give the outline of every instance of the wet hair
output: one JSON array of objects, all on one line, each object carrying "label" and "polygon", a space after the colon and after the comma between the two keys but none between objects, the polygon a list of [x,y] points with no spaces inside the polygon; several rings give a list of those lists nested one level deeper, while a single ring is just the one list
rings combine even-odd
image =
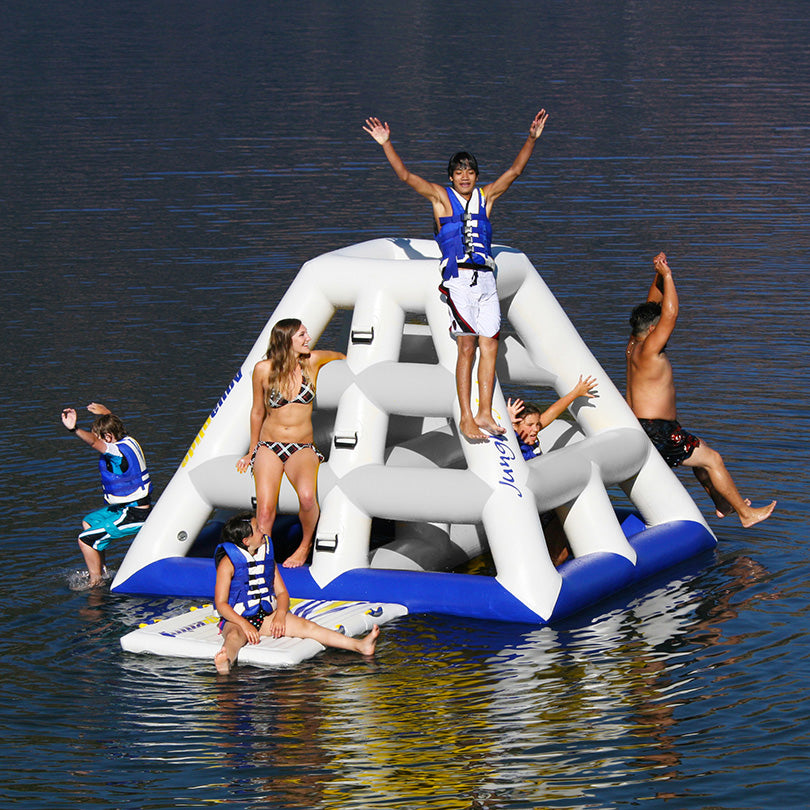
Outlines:
[{"label": "wet hair", "polygon": [[465,151],[461,151],[454,154],[450,159],[448,165],[448,176],[452,178],[453,173],[457,168],[462,167],[470,168],[478,177],[479,171],[477,161],[474,155]]},{"label": "wet hair", "polygon": [[302,325],[302,321],[296,318],[289,318],[278,321],[272,328],[265,358],[271,361],[271,368],[268,380],[269,388],[289,400],[296,394],[291,391],[291,382],[296,363],[300,366],[307,380],[305,361],[310,355],[302,355],[297,358],[293,355],[291,349],[293,337]]},{"label": "wet hair", "polygon": [[638,336],[644,334],[649,328],[657,323],[661,316],[661,307],[659,303],[649,301],[635,307],[632,312],[629,321],[634,336]]},{"label": "wet hair", "polygon": [[517,420],[521,421],[528,416],[534,414],[541,415],[542,413],[541,409],[536,405],[532,403],[525,403],[522,409],[517,415]]},{"label": "wet hair", "polygon": [[91,429],[93,434],[100,438],[109,433],[114,437],[115,441],[119,441],[127,435],[123,423],[120,418],[110,413],[98,415],[94,420]]},{"label": "wet hair", "polygon": [[255,516],[251,511],[245,511],[237,514],[230,518],[224,525],[222,529],[221,536],[222,542],[229,542],[241,548],[246,548],[245,540],[253,534],[252,518]]}]

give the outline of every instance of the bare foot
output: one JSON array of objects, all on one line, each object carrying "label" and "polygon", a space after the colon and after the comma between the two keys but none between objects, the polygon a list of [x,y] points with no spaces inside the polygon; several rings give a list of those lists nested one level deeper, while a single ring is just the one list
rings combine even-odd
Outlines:
[{"label": "bare foot", "polygon": [[769,505],[755,509],[751,509],[748,515],[744,518],[740,514],[740,519],[743,527],[747,528],[765,520],[770,516],[774,509],[777,501],[773,500]]},{"label": "bare foot", "polygon": [[482,432],[476,422],[472,417],[460,419],[459,427],[461,432],[469,441],[476,442],[488,441],[488,435]]},{"label": "bare foot", "polygon": [[360,647],[358,651],[365,656],[370,656],[374,654],[376,646],[377,639],[380,633],[380,629],[378,625],[374,625],[372,631],[367,636],[360,640]]},{"label": "bare foot", "polygon": [[482,415],[480,414],[475,417],[475,422],[478,426],[492,435],[502,435],[506,433],[506,429],[498,424],[491,415]]},{"label": "bare foot", "polygon": [[214,656],[214,662],[218,673],[223,674],[228,674],[230,670],[231,664],[226,651],[223,646]]},{"label": "bare foot", "polygon": [[306,564],[309,553],[310,546],[304,548],[300,547],[289,557],[282,563],[282,567],[291,568],[301,567]]},{"label": "bare foot", "polygon": [[[718,518],[723,518],[727,516],[735,511],[733,507],[729,503],[725,509],[725,506],[722,510],[719,508],[716,509],[716,514]],[[746,506],[751,506],[751,501],[747,498],[742,499]]]}]

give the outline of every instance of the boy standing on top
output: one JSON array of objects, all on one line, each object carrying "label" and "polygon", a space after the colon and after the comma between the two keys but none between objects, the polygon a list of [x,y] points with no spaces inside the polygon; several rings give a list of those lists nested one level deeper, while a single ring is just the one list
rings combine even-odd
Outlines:
[{"label": "boy standing on top", "polygon": [[[501,318],[495,279],[495,263],[492,256],[490,214],[494,203],[522,173],[544,128],[548,114],[542,109],[532,121],[527,139],[511,167],[495,181],[479,189],[476,185],[479,173],[475,157],[467,152],[456,153],[449,161],[448,172],[451,185],[447,188],[425,180],[407,169],[391,143],[389,126],[376,118],[367,118],[363,128],[381,145],[397,177],[432,203],[436,238],[442,251],[440,291],[451,312],[451,332],[457,343],[458,355],[455,376],[460,409],[460,430],[468,440],[485,441],[488,434],[504,434],[506,429],[496,423],[491,411]],[[472,372],[477,347],[480,351],[478,412],[473,416],[471,404]]]}]

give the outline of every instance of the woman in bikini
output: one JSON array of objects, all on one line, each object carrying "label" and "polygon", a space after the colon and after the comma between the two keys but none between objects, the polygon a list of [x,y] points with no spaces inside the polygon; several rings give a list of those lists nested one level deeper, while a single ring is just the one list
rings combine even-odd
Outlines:
[{"label": "woman in bikini", "polygon": [[258,524],[263,534],[271,535],[282,477],[286,474],[299,499],[299,513],[303,534],[301,542],[295,552],[282,563],[286,567],[298,567],[306,564],[320,512],[316,497],[317,469],[323,457],[313,443],[312,409],[318,373],[323,365],[336,359],[346,359],[340,352],[309,350],[310,336],[299,319],[284,319],[273,325],[266,358],[257,363],[252,376],[253,402],[250,418],[250,450],[236,464],[241,473],[252,467],[255,480]]}]

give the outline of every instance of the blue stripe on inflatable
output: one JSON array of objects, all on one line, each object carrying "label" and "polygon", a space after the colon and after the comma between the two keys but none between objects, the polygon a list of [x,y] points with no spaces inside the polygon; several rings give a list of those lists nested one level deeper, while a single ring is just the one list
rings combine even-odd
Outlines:
[{"label": "blue stripe on inflatable", "polygon": [[119,593],[149,595],[162,595],[197,598],[209,600],[213,598],[216,574],[213,558],[182,557],[178,556],[162,559],[143,567],[113,590]]},{"label": "blue stripe on inflatable", "polygon": [[674,521],[667,524],[653,527],[630,538],[629,541],[638,554],[637,571],[636,580],[648,577],[679,563],[701,552],[714,548],[717,541],[711,532],[703,525],[692,521]]},{"label": "blue stripe on inflatable", "polygon": [[[569,616],[715,546],[717,541],[704,525],[690,521],[676,521],[648,529],[636,518],[628,518],[622,526],[638,556],[635,565],[622,556],[609,553],[597,553],[569,561],[560,566],[562,586],[551,617],[540,617],[518,600],[491,576],[374,569],[355,569],[344,573],[321,589],[313,579],[308,567],[280,570],[290,593],[299,598],[392,602],[405,605],[411,613],[435,613],[481,619],[542,624]],[[174,557],[161,560],[146,566],[116,588],[116,592],[209,599],[214,597],[215,569],[211,558]]]},{"label": "blue stripe on inflatable", "polygon": [[342,574],[321,590],[306,567],[281,571],[289,592],[297,597],[392,602],[405,605],[411,613],[433,613],[504,621],[527,622],[536,625],[543,622],[541,618],[517,599],[492,577],[473,575],[377,569],[355,569]]},{"label": "blue stripe on inflatable", "polygon": [[[513,596],[492,577],[471,575],[373,569],[357,569],[344,573],[323,588],[319,587],[306,567],[280,570],[289,592],[297,598],[314,599],[395,602],[406,606],[410,612],[432,612],[460,616],[542,624],[542,619]],[[174,557],[157,561],[141,569],[114,590],[121,593],[213,599],[216,572],[211,559]]]},{"label": "blue stripe on inflatable", "polygon": [[714,548],[716,541],[711,532],[703,525],[692,521],[675,521],[630,534],[628,541],[637,553],[635,566],[627,558],[608,553],[598,553],[564,563],[559,570],[563,580],[563,586],[556,602],[550,621],[563,618],[592,605],[602,599],[676,565],[702,552]]}]

